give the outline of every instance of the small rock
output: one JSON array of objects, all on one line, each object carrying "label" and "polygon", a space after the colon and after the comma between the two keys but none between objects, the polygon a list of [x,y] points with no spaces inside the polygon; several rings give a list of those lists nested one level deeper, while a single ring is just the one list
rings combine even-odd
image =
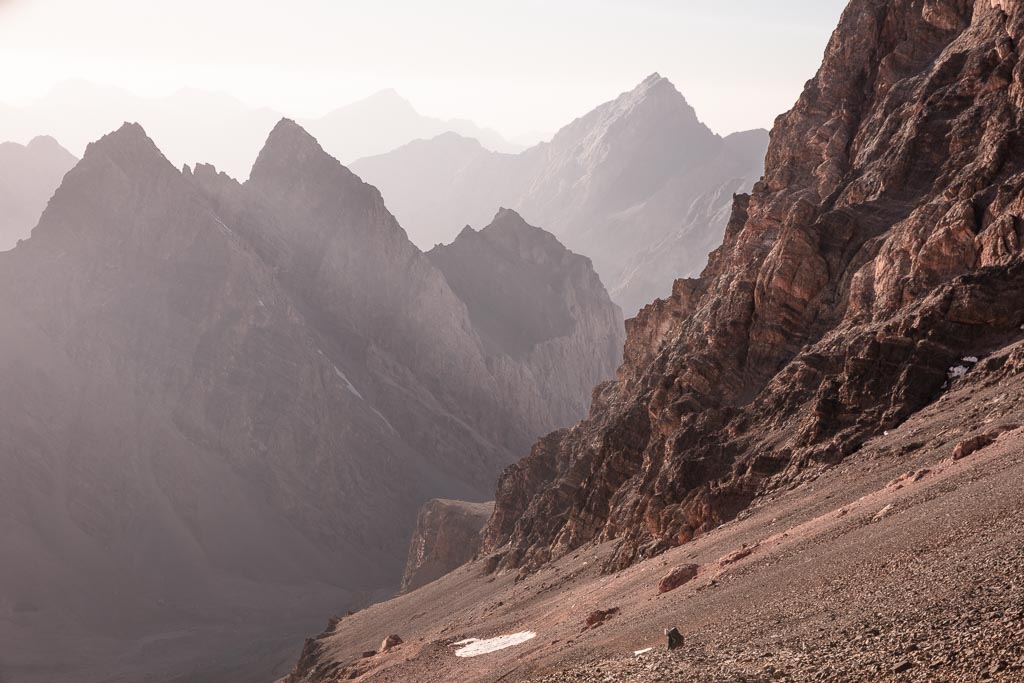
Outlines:
[{"label": "small rock", "polygon": [[991,434],[981,434],[967,439],[958,443],[953,452],[953,460],[956,461],[965,458],[982,449],[994,443],[995,439]]},{"label": "small rock", "polygon": [[619,607],[613,607],[607,610],[596,610],[586,617],[586,628],[594,628],[601,625],[619,612]]},{"label": "small rock", "polygon": [[894,507],[894,504],[889,504],[884,507],[873,517],[873,521],[877,522],[883,519],[889,515],[892,511]]},{"label": "small rock", "polygon": [[376,651],[364,651],[361,655],[361,657],[365,659],[374,657],[377,653]]},{"label": "small rock", "polygon": [[402,644],[403,640],[397,635],[393,634],[385,638],[378,651],[382,653],[389,651],[395,647]]},{"label": "small rock", "polygon": [[755,544],[752,546],[748,546],[744,545],[741,549],[734,552],[726,556],[719,560],[719,565],[722,567],[735,563],[751,555],[757,549],[759,544]]},{"label": "small rock", "polygon": [[674,650],[684,645],[684,638],[677,626],[672,628],[664,630],[668,640],[668,650]]},{"label": "small rock", "polygon": [[896,674],[903,673],[913,668],[914,664],[911,660],[905,660],[893,667],[892,671]]}]

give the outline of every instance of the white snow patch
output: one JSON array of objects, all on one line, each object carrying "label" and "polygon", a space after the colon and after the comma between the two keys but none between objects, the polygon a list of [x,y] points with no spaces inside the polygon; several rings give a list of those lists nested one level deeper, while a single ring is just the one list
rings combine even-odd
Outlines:
[{"label": "white snow patch", "polygon": [[531,630],[518,633],[500,636],[488,639],[480,639],[472,638],[454,643],[453,645],[460,648],[454,653],[458,657],[475,657],[509,648],[526,642],[535,638],[537,634]]},{"label": "white snow patch", "polygon": [[365,400],[358,390],[354,386],[347,377],[337,366],[333,366],[336,375],[345,383],[347,390],[361,400]]},{"label": "white snow patch", "polygon": [[634,652],[634,655],[639,657],[650,652],[655,648],[652,647],[650,648],[649,648],[638,650]]},{"label": "white snow patch", "polygon": [[398,434],[397,430],[393,426],[382,413],[371,405],[370,408],[385,424],[394,434]]},{"label": "white snow patch", "polygon": [[948,375],[949,379],[953,380],[962,378],[968,373],[969,369],[966,366],[960,365],[949,368]]},{"label": "white snow patch", "polygon": [[979,362],[979,358],[975,356],[967,356],[960,359],[964,362],[974,365]]}]

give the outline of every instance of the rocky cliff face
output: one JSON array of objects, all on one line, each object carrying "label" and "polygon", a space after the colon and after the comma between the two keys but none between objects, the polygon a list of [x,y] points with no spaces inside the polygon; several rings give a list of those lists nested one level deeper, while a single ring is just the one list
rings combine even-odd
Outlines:
[{"label": "rocky cliff face", "polygon": [[408,558],[402,584],[402,591],[410,591],[425,585],[445,575],[474,558],[480,546],[480,533],[493,511],[493,503],[470,503],[458,501],[436,499],[427,502],[420,510],[410,545]]},{"label": "rocky cliff face", "polygon": [[1024,267],[1020,255],[1024,162],[1020,150],[1024,71],[1018,46],[1024,34],[1024,5],[988,0],[854,0],[845,12],[816,77],[773,131],[763,181],[735,203],[724,241],[699,279],[677,281],[671,297],[649,305],[629,324],[625,361],[616,381],[599,387],[589,419],[540,441],[529,456],[503,474],[484,546],[507,567],[533,568],[590,541],[615,539],[618,547],[605,568],[616,569],[686,542],[733,517],[758,495],[796,479],[808,465],[836,463],[869,438],[899,424],[943,393],[966,357],[982,357],[1024,335]]},{"label": "rocky cliff face", "polygon": [[50,137],[37,137],[26,146],[7,142],[0,144],[0,252],[13,248],[19,239],[27,239],[51,196],[59,185],[65,173],[75,165],[77,159]]},{"label": "rocky cliff face", "polygon": [[[583,411],[590,390],[579,385],[584,365],[611,370],[618,356],[607,340],[618,337],[619,317],[593,273],[539,294],[542,309],[576,298],[593,305],[572,307],[564,326],[519,356],[505,353],[511,342],[479,327],[440,269],[410,243],[378,193],[329,156],[300,127],[286,120],[275,128],[244,186],[206,166],[178,171],[138,126],[129,124],[91,146],[63,181],[29,240],[0,257],[0,469],[0,537],[13,554],[0,568],[0,607],[19,606],[18,618],[0,626],[0,658],[18,680],[106,680],[105,663],[125,672],[181,671],[183,660],[217,663],[240,663],[235,649],[255,640],[277,645],[309,629],[309,618],[398,585],[418,505],[434,496],[486,500],[496,473],[538,434]],[[193,635],[170,642],[158,658],[136,654],[135,640],[182,629]],[[604,339],[581,347],[580,336],[604,325]],[[259,668],[232,673],[246,681],[271,672]],[[565,366],[536,364],[537,357],[570,359]],[[542,262],[532,272],[554,281]],[[61,656],[50,652],[59,636]]]},{"label": "rocky cliff face", "polygon": [[761,174],[767,137],[763,130],[720,138],[701,123],[692,107],[667,79],[655,74],[633,89],[560,130],[552,140],[515,155],[491,153],[475,142],[452,134],[410,144],[392,153],[360,160],[352,168],[382,189],[417,243],[449,242],[459,224],[482,225],[498,205],[510,206],[549,230],[572,250],[590,257],[616,300],[630,316],[654,296],[667,294],[675,277],[700,272],[710,251],[720,243],[734,192],[748,191]]}]

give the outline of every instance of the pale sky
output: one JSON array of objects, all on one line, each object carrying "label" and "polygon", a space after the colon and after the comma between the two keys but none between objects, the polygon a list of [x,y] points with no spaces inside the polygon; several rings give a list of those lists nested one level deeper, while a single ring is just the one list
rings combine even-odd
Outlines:
[{"label": "pale sky", "polygon": [[775,117],[790,107],[816,69],[846,0],[362,0],[290,0],[281,3],[262,0],[0,0],[0,101],[25,103],[62,81],[75,77],[122,87],[141,95],[162,95],[185,86],[229,93],[252,105],[266,105],[294,117],[315,116],[385,88],[395,88],[423,113],[444,118],[468,118],[514,139],[536,131],[551,132],[657,71],[672,80],[711,128],[722,134],[757,127],[770,127]]}]

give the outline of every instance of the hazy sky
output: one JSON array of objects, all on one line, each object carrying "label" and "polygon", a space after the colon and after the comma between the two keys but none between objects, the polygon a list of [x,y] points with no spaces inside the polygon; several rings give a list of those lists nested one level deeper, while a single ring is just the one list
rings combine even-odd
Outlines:
[{"label": "hazy sky", "polygon": [[27,102],[60,81],[75,77],[122,86],[144,95],[165,94],[184,86],[228,92],[254,105],[268,105],[292,116],[317,115],[385,88],[395,88],[427,115],[468,118],[513,137],[536,131],[550,132],[657,71],[671,79],[697,109],[701,118],[719,133],[770,125],[776,116],[790,107],[817,65],[846,0],[362,0],[291,0],[282,3],[263,0],[0,0],[0,100]]}]

